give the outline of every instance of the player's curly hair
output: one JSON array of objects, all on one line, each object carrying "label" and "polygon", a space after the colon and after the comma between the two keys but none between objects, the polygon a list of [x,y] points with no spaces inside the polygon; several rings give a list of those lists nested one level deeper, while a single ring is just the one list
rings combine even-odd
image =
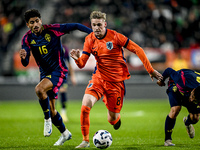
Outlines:
[{"label": "player's curly hair", "polygon": [[24,14],[24,18],[27,23],[28,23],[29,19],[34,17],[38,17],[41,18],[41,16],[38,10],[36,9],[31,9],[27,10]]},{"label": "player's curly hair", "polygon": [[93,11],[90,15],[90,20],[93,19],[104,19],[105,22],[106,20],[106,14],[101,12],[102,11]]},{"label": "player's curly hair", "polygon": [[200,102],[200,87],[199,85],[196,89],[195,87],[194,94],[195,98],[199,104]]}]

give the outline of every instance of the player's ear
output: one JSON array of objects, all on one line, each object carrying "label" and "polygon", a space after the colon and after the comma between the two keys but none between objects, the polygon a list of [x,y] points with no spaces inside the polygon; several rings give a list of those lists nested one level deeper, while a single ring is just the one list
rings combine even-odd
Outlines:
[{"label": "player's ear", "polygon": [[26,23],[26,25],[29,29],[29,23]]},{"label": "player's ear", "polygon": [[107,27],[107,23],[106,21],[104,27]]}]

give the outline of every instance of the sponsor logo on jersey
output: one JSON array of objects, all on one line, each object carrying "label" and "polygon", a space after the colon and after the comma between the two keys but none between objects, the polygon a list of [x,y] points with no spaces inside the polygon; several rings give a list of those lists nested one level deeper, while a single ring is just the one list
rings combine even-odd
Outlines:
[{"label": "sponsor logo on jersey", "polygon": [[32,40],[30,44],[36,44],[35,40]]},{"label": "sponsor logo on jersey", "polygon": [[107,49],[112,50],[113,48],[113,43],[112,42],[108,42],[106,43]]},{"label": "sponsor logo on jersey", "polygon": [[49,34],[45,34],[45,37],[46,41],[50,42],[51,40],[51,36]]}]

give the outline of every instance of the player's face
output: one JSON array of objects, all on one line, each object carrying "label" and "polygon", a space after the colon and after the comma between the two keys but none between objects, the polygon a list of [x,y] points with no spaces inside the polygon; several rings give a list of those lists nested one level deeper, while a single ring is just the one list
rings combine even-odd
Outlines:
[{"label": "player's face", "polygon": [[41,33],[42,29],[41,31],[42,25],[42,20],[38,17],[32,17],[34,18],[30,18],[28,23],[26,24],[28,28],[30,28],[32,32],[36,34],[36,35],[40,33]]},{"label": "player's face", "polygon": [[91,26],[94,33],[97,38],[101,38],[105,35],[106,29],[106,27],[107,23],[103,20],[105,19],[91,19]]}]

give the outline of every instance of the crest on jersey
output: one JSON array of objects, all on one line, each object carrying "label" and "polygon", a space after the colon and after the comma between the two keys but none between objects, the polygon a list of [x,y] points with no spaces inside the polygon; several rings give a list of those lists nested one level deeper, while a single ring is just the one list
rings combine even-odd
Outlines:
[{"label": "crest on jersey", "polygon": [[51,36],[49,34],[45,34],[45,37],[46,41],[50,42],[51,40]]},{"label": "crest on jersey", "polygon": [[108,42],[106,43],[107,49],[112,50],[113,48],[113,43],[112,42]]}]

